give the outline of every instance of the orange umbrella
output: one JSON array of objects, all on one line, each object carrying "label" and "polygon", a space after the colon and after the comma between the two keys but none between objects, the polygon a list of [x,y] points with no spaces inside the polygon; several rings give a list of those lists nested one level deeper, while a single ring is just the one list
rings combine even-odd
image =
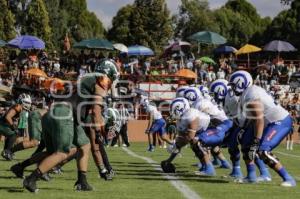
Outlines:
[{"label": "orange umbrella", "polygon": [[52,88],[51,87],[58,90],[64,90],[64,83],[66,83],[62,80],[58,78],[50,78],[46,80],[44,84],[44,87],[48,89]]},{"label": "orange umbrella", "polygon": [[177,76],[191,79],[195,79],[197,78],[197,74],[192,71],[188,69],[181,69],[183,70],[179,70],[176,74]]},{"label": "orange umbrella", "polygon": [[43,71],[37,68],[31,68],[33,69],[29,69],[27,72],[27,74],[34,76],[37,76],[47,78],[48,77],[46,73]]}]

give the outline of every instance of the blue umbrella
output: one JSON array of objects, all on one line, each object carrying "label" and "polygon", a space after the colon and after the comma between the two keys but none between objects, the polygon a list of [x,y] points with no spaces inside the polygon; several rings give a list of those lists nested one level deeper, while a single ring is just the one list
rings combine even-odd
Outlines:
[{"label": "blue umbrella", "polygon": [[231,46],[223,46],[225,45],[221,46],[215,49],[214,52],[218,54],[225,53],[233,53],[237,51],[237,49]]},{"label": "blue umbrella", "polygon": [[132,46],[128,47],[128,55],[131,56],[153,56],[154,54],[154,53],[151,49],[144,46],[136,45],[134,46]]},{"label": "blue umbrella", "polygon": [[6,45],[6,42],[2,40],[0,40],[0,47],[2,47]]},{"label": "blue umbrella", "polygon": [[297,51],[297,49],[291,44],[287,42],[278,40],[275,40],[271,42],[266,45],[265,44],[264,51],[281,52],[286,52]]},{"label": "blue umbrella", "polygon": [[16,38],[12,40],[7,43],[7,46],[15,48],[24,49],[45,49],[45,42],[40,39],[34,36],[26,35],[21,35],[23,36],[16,37]]}]

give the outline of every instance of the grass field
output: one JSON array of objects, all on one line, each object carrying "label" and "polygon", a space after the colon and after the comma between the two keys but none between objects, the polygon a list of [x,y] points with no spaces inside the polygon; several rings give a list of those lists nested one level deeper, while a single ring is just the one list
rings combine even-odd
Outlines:
[{"label": "grass field", "polygon": [[[21,185],[21,180],[14,178],[9,169],[12,164],[25,158],[31,154],[31,150],[20,152],[16,154],[17,161],[9,162],[0,159],[0,199],[14,199],[18,198],[27,199],[37,198],[44,199],[72,199],[76,198],[83,199],[97,198],[124,199],[135,199],[158,198],[171,199],[184,198],[182,194],[172,186],[171,181],[163,177],[160,171],[156,170],[153,166],[142,159],[128,155],[125,151],[120,148],[108,148],[108,152],[113,166],[117,173],[117,175],[112,182],[106,182],[98,178],[98,174],[93,162],[90,159],[90,169],[88,176],[90,184],[94,187],[95,191],[86,193],[74,192],[73,187],[76,177],[76,170],[75,161],[71,162],[63,168],[65,172],[61,175],[52,175],[53,178],[51,182],[38,182],[40,190],[38,194],[32,194],[24,190]],[[222,178],[222,176],[228,174],[230,170],[217,169],[217,177],[210,178],[204,177],[200,177],[193,175],[196,168],[192,166],[196,161],[190,149],[183,149],[183,156],[174,161],[178,171],[177,176],[181,182],[185,183],[189,188],[198,194],[200,198],[209,199],[221,198],[240,199],[295,199],[300,198],[300,181],[298,184],[296,188],[283,188],[279,186],[281,180],[276,174],[272,172],[273,181],[269,183],[252,184],[248,185],[244,184],[237,184],[228,179]],[[296,145],[294,151],[286,151],[283,146],[279,147],[275,152],[292,174],[299,180],[300,180],[300,145]],[[144,156],[159,162],[168,156],[167,152],[163,149],[158,149],[153,153],[146,152],[146,144],[133,144],[129,149],[140,156]],[[35,168],[31,167],[27,170],[26,175]]]}]

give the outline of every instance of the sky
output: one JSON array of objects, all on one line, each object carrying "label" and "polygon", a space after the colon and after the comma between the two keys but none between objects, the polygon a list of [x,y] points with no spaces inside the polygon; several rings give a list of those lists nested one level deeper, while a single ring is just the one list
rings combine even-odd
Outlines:
[{"label": "sky", "polygon": [[[120,8],[128,4],[130,4],[134,2],[134,0],[87,0],[88,8],[91,11],[95,12],[98,17],[103,23],[106,28],[110,27],[112,19]],[[280,0],[247,0],[251,3],[256,7],[260,15],[264,17],[267,16],[273,17],[277,15],[282,10],[287,8],[280,4]],[[181,0],[166,0],[169,8],[173,14],[177,13]],[[208,0],[211,8],[216,9],[220,7],[225,4],[228,0]]]}]

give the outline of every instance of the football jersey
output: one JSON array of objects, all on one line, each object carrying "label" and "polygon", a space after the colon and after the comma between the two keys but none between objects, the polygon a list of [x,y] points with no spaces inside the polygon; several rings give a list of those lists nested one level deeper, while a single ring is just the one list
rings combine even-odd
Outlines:
[{"label": "football jersey", "polygon": [[271,95],[270,95],[262,88],[258,86],[254,85],[244,91],[244,92],[240,98],[239,108],[241,109],[243,114],[246,115],[246,105],[251,102],[255,100],[259,100],[262,104],[264,110],[263,111],[265,122],[265,124],[267,124],[282,120],[285,118],[289,115],[288,111],[284,109],[281,105],[276,104],[274,100]]},{"label": "football jersey", "polygon": [[209,115],[212,119],[216,119],[221,121],[222,122],[226,120],[228,120],[228,118],[223,110],[220,109],[217,104],[212,103],[211,100],[205,99],[203,99],[196,102],[192,105],[192,108],[194,108]]},{"label": "football jersey", "polygon": [[152,115],[154,120],[158,120],[163,118],[162,115],[160,111],[158,111],[156,107],[152,105],[148,105],[146,109],[146,112],[151,114]]},{"label": "football jersey", "polygon": [[208,114],[203,113],[198,110],[191,108],[193,109],[191,109],[182,115],[181,119],[177,120],[177,123],[176,123],[178,131],[182,133],[186,133],[189,128],[190,123],[195,120],[197,119],[198,120],[197,122],[198,126],[196,130],[195,128],[196,131],[206,130],[208,127],[210,122],[210,118]]},{"label": "football jersey", "polygon": [[239,108],[239,104],[238,106],[239,101],[239,97],[235,95],[231,89],[230,89],[225,97],[225,99],[223,109],[225,113],[229,118],[234,120],[239,127],[244,127],[245,122],[246,118],[240,113]]}]

